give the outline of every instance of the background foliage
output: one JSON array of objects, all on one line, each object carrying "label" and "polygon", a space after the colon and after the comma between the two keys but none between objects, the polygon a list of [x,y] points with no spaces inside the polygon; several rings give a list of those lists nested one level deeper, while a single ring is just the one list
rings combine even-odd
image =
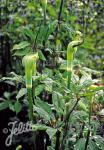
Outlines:
[{"label": "background foliage", "polygon": [[[37,75],[33,77],[34,87],[33,91],[34,109],[34,115],[36,118],[36,123],[33,127],[38,133],[36,140],[37,147],[52,150],[57,150],[61,148],[61,140],[60,132],[64,134],[64,126],[65,120],[64,118],[68,110],[63,108],[68,108],[71,114],[69,120],[70,123],[66,137],[64,150],[70,149],[81,150],[103,150],[104,148],[103,140],[104,134],[104,95],[103,91],[104,81],[104,29],[104,0],[77,0],[79,1],[73,0],[48,0],[46,7],[42,0],[8,0],[2,0],[0,8],[1,8],[0,23],[1,24],[0,31],[0,69],[1,73],[0,86],[1,93],[0,98],[1,101],[0,106],[1,114],[9,108],[13,114],[13,120],[17,120],[28,121],[27,109],[28,111],[27,90],[25,86],[24,70],[22,64],[22,57],[32,52],[38,52],[39,56],[39,60],[37,64]],[[68,44],[75,39],[75,35],[77,30],[81,31],[84,36],[84,42],[78,49],[77,53],[75,54],[73,75],[72,80],[71,89],[67,89],[66,72],[66,52]],[[21,143],[21,139],[26,139],[23,142],[23,148],[32,148],[31,139],[31,135],[27,138],[28,135],[22,135],[19,141],[15,136],[14,139],[13,146],[15,147]],[[26,146],[26,140],[30,143]],[[89,87],[92,85],[93,85],[98,87]],[[47,142],[43,142],[45,138]],[[91,115],[90,112],[90,105],[91,107]],[[87,149],[85,146],[87,143]],[[75,108],[73,107],[77,104]],[[41,140],[42,146],[40,143]]]}]

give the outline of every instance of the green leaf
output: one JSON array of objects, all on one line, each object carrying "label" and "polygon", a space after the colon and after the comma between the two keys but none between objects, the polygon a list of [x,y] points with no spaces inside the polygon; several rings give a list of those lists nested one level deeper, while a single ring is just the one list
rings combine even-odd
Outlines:
[{"label": "green leaf", "polygon": [[34,105],[33,109],[34,107],[34,111],[36,111],[40,116],[40,118],[41,116],[44,120],[49,121],[51,117],[48,113],[48,111],[47,113],[44,109],[37,107]]},{"label": "green leaf", "polygon": [[91,79],[91,75],[87,74],[89,73],[83,72],[82,71],[83,75],[80,80],[80,83],[78,87],[79,90],[86,88],[87,88],[91,85],[93,84],[93,80]]},{"label": "green leaf", "polygon": [[88,112],[88,109],[86,104],[85,104],[81,101],[79,101],[79,109],[84,111],[87,112]]},{"label": "green leaf", "polygon": [[35,96],[38,96],[44,89],[44,85],[42,84],[40,85],[38,85],[35,89]]},{"label": "green leaf", "polygon": [[15,111],[15,107],[13,103],[10,103],[9,105],[9,109],[13,111],[14,113]]},{"label": "green leaf", "polygon": [[58,93],[60,92],[55,92],[55,90],[52,94],[52,99],[54,106],[56,110],[59,115],[65,113],[63,111],[65,106],[65,102],[63,98],[62,94]]},{"label": "green leaf", "polygon": [[7,80],[5,81],[9,80],[17,83],[19,82],[22,82],[23,80],[22,76],[15,74],[17,73],[12,72],[10,73],[11,77],[4,77],[0,79],[0,81],[4,81]]},{"label": "green leaf", "polygon": [[51,140],[52,138],[56,133],[57,131],[58,130],[50,127],[49,128],[48,127],[46,131],[50,138]]},{"label": "green leaf", "polygon": [[33,130],[37,131],[42,130],[46,130],[47,128],[47,126],[42,124],[33,124],[32,127]]},{"label": "green leaf", "polygon": [[49,92],[52,92],[52,88],[53,84],[54,81],[50,78],[47,77],[44,81],[43,83],[45,84],[45,90]]},{"label": "green leaf", "polygon": [[61,60],[60,70],[67,70],[67,61],[65,60]]},{"label": "green leaf", "polygon": [[[51,78],[53,76],[53,71],[51,69],[47,68],[46,67],[43,71],[43,75],[44,74],[47,76],[49,77],[47,78]],[[51,79],[51,80],[52,80],[53,79]]]},{"label": "green leaf", "polygon": [[47,41],[45,40],[48,29],[48,27],[43,25],[41,25],[40,31],[38,35],[37,40],[38,43],[42,43],[43,41]]},{"label": "green leaf", "polygon": [[57,129],[52,128],[42,124],[33,124],[32,127],[33,130],[37,131],[41,130],[45,130],[49,136],[50,138],[51,140],[52,138],[56,133],[57,131]]},{"label": "green leaf", "polygon": [[27,47],[31,44],[26,41],[24,41],[18,44],[16,44],[14,45],[12,50],[19,50]]},{"label": "green leaf", "polygon": [[85,141],[87,141],[83,138],[82,138],[78,140],[75,146],[75,149],[73,150],[84,150],[85,148]]},{"label": "green leaf", "polygon": [[5,102],[1,102],[0,105],[0,111],[5,109],[9,107],[9,101],[3,101]]},{"label": "green leaf", "polygon": [[16,99],[19,99],[27,93],[27,89],[26,88],[22,88],[22,90],[21,88],[16,97]]},{"label": "green leaf", "polygon": [[36,103],[35,101],[36,106],[42,109],[46,112],[51,116],[52,112],[51,108],[48,103],[40,100],[36,100]]},{"label": "green leaf", "polygon": [[31,30],[27,27],[26,26],[23,30],[23,33],[29,37],[32,39],[30,40],[34,40],[35,38],[33,31]]},{"label": "green leaf", "polygon": [[[48,30],[46,31],[47,33],[45,37],[45,39],[47,41],[50,35],[53,33],[55,29],[57,24],[57,21],[56,20],[52,22],[49,23],[49,25],[48,25]],[[47,31],[48,31],[48,32]]]},{"label": "green leaf", "polygon": [[91,76],[90,75],[86,73],[87,74],[85,74],[81,77],[80,82],[81,86],[82,85],[87,83],[85,82],[92,81]]},{"label": "green leaf", "polygon": [[21,103],[19,103],[18,101],[14,104],[15,112],[18,113],[21,111],[22,107]]},{"label": "green leaf", "polygon": [[4,92],[4,97],[7,99],[11,98],[10,97],[10,93],[8,92]]},{"label": "green leaf", "polygon": [[16,101],[15,103],[10,102],[9,105],[9,109],[13,111],[14,112],[19,113],[21,111],[22,107],[21,103],[18,102],[20,101]]},{"label": "green leaf", "polygon": [[90,140],[89,141],[88,150],[99,150],[99,149],[94,141]]},{"label": "green leaf", "polygon": [[55,149],[51,146],[49,146],[48,145],[47,150],[53,150]]},{"label": "green leaf", "polygon": [[28,48],[24,48],[26,49],[21,49],[17,51],[12,55],[14,56],[24,56],[30,53],[30,49]]},{"label": "green leaf", "polygon": [[39,53],[39,58],[44,61],[46,61],[46,59],[41,50],[40,52],[39,50],[38,55]]},{"label": "green leaf", "polygon": [[104,138],[103,138],[100,136],[96,135],[95,137],[94,135],[94,139],[99,147],[100,148],[102,149],[100,150],[104,150]]}]

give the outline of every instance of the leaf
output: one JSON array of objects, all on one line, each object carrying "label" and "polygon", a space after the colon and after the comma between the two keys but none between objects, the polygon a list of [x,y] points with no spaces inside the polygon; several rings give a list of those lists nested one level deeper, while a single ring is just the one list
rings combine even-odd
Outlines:
[{"label": "leaf", "polygon": [[45,111],[51,116],[52,112],[51,108],[48,103],[40,100],[36,100],[35,105],[36,103],[36,106],[44,110]]},{"label": "leaf", "polygon": [[94,43],[93,43],[91,38],[87,37],[86,38],[83,44],[83,48],[93,50],[95,50],[94,45]]},{"label": "leaf", "polygon": [[75,146],[75,149],[73,150],[84,150],[85,148],[85,141],[87,141],[83,138],[82,138],[78,140]]},{"label": "leaf", "polygon": [[95,70],[85,67],[83,67],[82,70],[89,73],[93,74],[98,75],[102,72]]},{"label": "leaf", "polygon": [[5,102],[1,102],[0,105],[0,111],[5,109],[9,107],[9,101],[3,101]]},{"label": "leaf", "polygon": [[90,75],[84,72],[84,75],[81,77],[79,86],[77,87],[79,91],[80,90],[86,88],[93,84],[93,80],[92,80]]},{"label": "leaf", "polygon": [[50,23],[49,23],[48,27],[48,31],[46,35],[45,39],[47,42],[47,40],[49,36],[49,35],[53,33],[56,27],[57,23],[56,19],[55,21],[54,21]]},{"label": "leaf", "polygon": [[32,127],[33,130],[37,131],[41,130],[45,130],[49,136],[50,138],[51,140],[52,138],[56,133],[57,131],[57,129],[52,128],[42,124],[33,124]]},{"label": "leaf", "polygon": [[10,85],[15,86],[15,83],[11,81],[6,81],[4,82]]},{"label": "leaf", "polygon": [[23,80],[22,76],[15,74],[17,73],[12,72],[10,73],[11,77],[4,77],[0,79],[0,82],[4,81],[7,80],[5,81],[9,80],[14,82],[15,80],[16,84],[18,81],[19,83],[23,81]]},{"label": "leaf", "polygon": [[32,129],[36,131],[41,130],[46,130],[47,128],[47,126],[42,124],[33,124],[32,127]]},{"label": "leaf", "polygon": [[4,92],[4,97],[7,99],[11,98],[10,97],[10,93],[8,92]]},{"label": "leaf", "polygon": [[17,101],[14,103],[9,103],[9,107],[11,111],[12,110],[14,112],[19,113],[21,111],[22,107],[22,105]]},{"label": "leaf", "polygon": [[40,116],[40,118],[41,116],[44,120],[49,121],[51,117],[44,109],[37,107],[34,105],[33,109],[34,107],[34,111],[36,111]]},{"label": "leaf", "polygon": [[53,150],[55,149],[51,146],[49,146],[48,145],[47,150]]},{"label": "leaf", "polygon": [[35,89],[35,96],[38,96],[44,89],[44,85],[42,84],[40,85],[38,85]]},{"label": "leaf", "polygon": [[26,49],[21,49],[17,51],[12,55],[14,56],[24,56],[30,53],[30,49],[28,48],[24,48]]},{"label": "leaf", "polygon": [[64,111],[65,104],[64,100],[62,96],[59,92],[55,92],[55,90],[52,94],[52,99],[54,106],[56,110],[59,115],[62,114],[63,114],[63,109]]},{"label": "leaf", "polygon": [[86,120],[88,117],[88,113],[84,111],[80,110],[82,111],[77,111],[79,110],[73,112],[73,114],[72,119],[76,121],[80,119],[81,122],[82,120],[82,122]]},{"label": "leaf", "polygon": [[39,58],[44,61],[46,61],[46,59],[41,50],[40,52],[39,50],[38,55],[39,53]]},{"label": "leaf", "polygon": [[29,37],[32,38],[30,39],[34,41],[35,37],[33,31],[31,30],[27,27],[26,26],[23,30],[23,33]]},{"label": "leaf", "polygon": [[21,103],[19,103],[18,101],[14,104],[15,112],[18,113],[21,111],[22,107]]},{"label": "leaf", "polygon": [[61,60],[60,70],[67,70],[67,61],[65,60]]},{"label": "leaf", "polygon": [[16,97],[16,99],[19,99],[27,93],[27,89],[26,88],[22,88],[22,90],[21,88]]},{"label": "leaf", "polygon": [[26,41],[24,41],[18,44],[16,44],[14,45],[12,50],[19,50],[27,47],[31,44]]},{"label": "leaf", "polygon": [[96,135],[95,137],[94,135],[94,140],[96,141],[97,145],[100,145],[98,146],[102,149],[100,150],[104,150],[104,138],[103,138],[100,136]]},{"label": "leaf", "polygon": [[[49,92],[52,92],[52,86],[54,81],[50,78],[47,77],[44,81],[43,83],[45,84],[45,90]],[[51,73],[50,71],[49,73]]]},{"label": "leaf", "polygon": [[86,104],[85,104],[81,101],[79,101],[79,109],[84,111],[87,112],[88,112],[88,109]]},{"label": "leaf", "polygon": [[[47,77],[48,75],[48,79],[49,78],[53,76],[53,71],[51,69],[47,68],[46,67],[43,71],[43,75],[44,73]],[[51,78],[50,80],[52,80]]]},{"label": "leaf", "polygon": [[41,25],[40,31],[38,35],[37,40],[38,43],[42,43],[43,41],[47,41],[45,40],[48,29],[48,27],[43,25]]},{"label": "leaf", "polygon": [[84,72],[83,76],[81,77],[80,82],[81,85],[86,84],[88,83],[86,82],[92,82],[91,76],[88,74]]},{"label": "leaf", "polygon": [[15,112],[15,108],[14,104],[10,103],[9,105],[9,109],[13,111],[14,112]]},{"label": "leaf", "polygon": [[56,133],[57,131],[58,130],[50,127],[49,127],[46,131],[50,138],[51,140],[52,138]]},{"label": "leaf", "polygon": [[95,142],[90,139],[89,141],[88,150],[99,150],[99,149],[96,144]]}]

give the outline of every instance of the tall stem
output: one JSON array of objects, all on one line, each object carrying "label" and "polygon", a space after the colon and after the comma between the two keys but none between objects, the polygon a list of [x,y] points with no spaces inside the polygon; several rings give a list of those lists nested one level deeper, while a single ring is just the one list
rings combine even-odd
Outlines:
[{"label": "tall stem", "polygon": [[46,6],[44,6],[44,25],[46,25]]},{"label": "tall stem", "polygon": [[64,0],[61,0],[60,5],[58,16],[58,23],[56,29],[55,39],[57,39],[58,29],[60,25],[61,17],[63,7],[64,3]]},{"label": "tall stem", "polygon": [[[91,120],[92,109],[92,105],[93,95],[90,100],[91,100],[89,108],[89,126],[90,128]],[[85,145],[85,149],[83,150],[87,150],[88,144],[89,144],[90,134],[90,129],[88,129],[86,140]]]},{"label": "tall stem", "polygon": [[64,2],[64,0],[61,0],[59,13],[58,16],[58,23],[60,23],[62,11],[63,6]]},{"label": "tall stem", "polygon": [[68,85],[68,89],[70,89],[71,78],[72,74],[73,64],[73,53],[69,52],[69,48],[67,51],[67,71]]},{"label": "tall stem", "polygon": [[62,147],[62,150],[64,150],[66,142],[65,141],[67,135],[69,122],[70,117],[72,113],[78,104],[79,100],[78,98],[76,102],[74,105],[71,110],[67,113],[65,120],[64,133],[63,134],[62,145],[61,149]]},{"label": "tall stem", "polygon": [[55,150],[60,150],[60,134],[61,134],[59,130],[58,130],[56,134],[56,143]]},{"label": "tall stem", "polygon": [[27,88],[28,99],[29,105],[29,120],[32,121],[33,121],[33,104],[32,93],[32,89],[31,88]]}]

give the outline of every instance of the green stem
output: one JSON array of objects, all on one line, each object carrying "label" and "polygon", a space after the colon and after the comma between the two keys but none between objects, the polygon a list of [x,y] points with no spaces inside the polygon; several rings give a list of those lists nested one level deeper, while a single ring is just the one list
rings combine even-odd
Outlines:
[{"label": "green stem", "polygon": [[83,150],[87,150],[89,142],[90,134],[90,129],[88,129],[87,138],[86,137],[85,149]]},{"label": "green stem", "polygon": [[57,18],[58,22],[55,33],[55,41],[57,38],[58,32],[60,25],[61,17],[64,4],[64,0],[61,0],[60,2],[60,6],[58,14],[58,20]]},{"label": "green stem", "polygon": [[[68,89],[70,89],[71,78],[72,74],[73,64],[73,53],[70,52],[70,47],[67,51],[67,71],[68,85]],[[69,56],[69,54],[70,54],[70,55]]]},{"label": "green stem", "polygon": [[28,97],[29,105],[29,120],[32,121],[33,121],[33,104],[32,93],[32,89],[31,88],[27,88]]},{"label": "green stem", "polygon": [[[89,128],[91,125],[91,121],[92,109],[92,105],[93,97],[92,95],[90,99],[91,103],[90,101],[89,112]],[[89,142],[90,136],[90,129],[88,129],[86,140],[85,145],[85,149],[83,150],[87,150]]]},{"label": "green stem", "polygon": [[67,77],[68,75],[68,89],[70,89],[71,77],[72,73],[73,72],[69,71]]},{"label": "green stem", "polygon": [[44,25],[46,25],[46,6],[44,6]]},{"label": "green stem", "polygon": [[79,101],[78,98],[71,110],[68,112],[64,121],[65,123],[63,136],[62,143],[62,150],[66,149],[65,148],[66,141],[65,141],[67,136],[68,130],[69,120],[71,115],[75,109],[78,104]]}]

